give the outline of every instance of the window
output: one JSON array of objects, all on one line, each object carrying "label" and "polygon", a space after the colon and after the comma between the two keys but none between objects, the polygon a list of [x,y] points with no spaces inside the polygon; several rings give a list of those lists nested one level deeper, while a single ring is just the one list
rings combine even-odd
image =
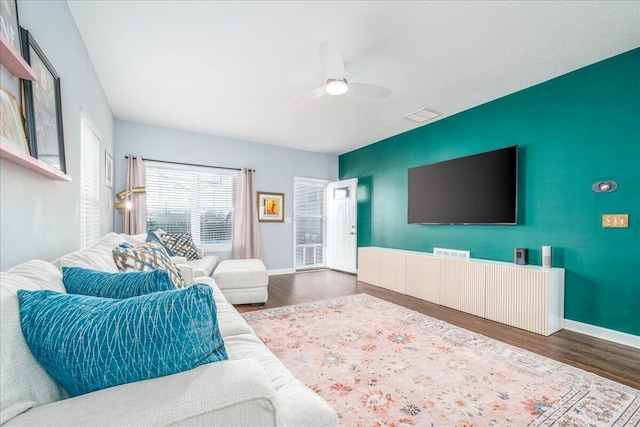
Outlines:
[{"label": "window", "polygon": [[294,178],[295,234],[295,266],[297,270],[324,267],[325,263],[325,193],[326,181],[302,178]]},{"label": "window", "polygon": [[99,194],[100,190],[100,137],[85,115],[81,113],[81,174],[80,178],[81,198],[80,206],[81,218],[81,245],[83,248],[91,245],[99,241],[100,227],[99,212],[100,198]]},{"label": "window", "polygon": [[190,232],[196,245],[203,246],[211,251],[230,250],[234,207],[236,194],[237,172],[229,170],[146,161],[146,193],[147,215],[147,232],[160,228],[167,232]]}]

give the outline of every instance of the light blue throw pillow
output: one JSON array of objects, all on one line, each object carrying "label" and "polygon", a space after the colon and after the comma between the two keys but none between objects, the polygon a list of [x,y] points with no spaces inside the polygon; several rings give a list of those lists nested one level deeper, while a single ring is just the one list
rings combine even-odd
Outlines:
[{"label": "light blue throw pillow", "polygon": [[172,257],[176,256],[175,252],[163,242],[163,240],[153,231],[147,233],[146,243],[147,242],[154,242],[159,244],[163,246],[166,250],[170,257]]},{"label": "light blue throw pillow", "polygon": [[207,284],[196,284],[188,288],[154,293],[120,300],[60,293],[48,290],[40,291],[18,290],[22,331],[30,350],[43,367],[71,396],[75,396],[118,385],[172,374],[228,358],[218,326],[212,290]]},{"label": "light blue throw pillow", "polygon": [[110,273],[78,267],[62,267],[62,277],[63,283],[68,293],[107,298],[123,299],[155,292],[177,289],[175,285],[166,271],[160,269],[147,272],[136,272]]}]

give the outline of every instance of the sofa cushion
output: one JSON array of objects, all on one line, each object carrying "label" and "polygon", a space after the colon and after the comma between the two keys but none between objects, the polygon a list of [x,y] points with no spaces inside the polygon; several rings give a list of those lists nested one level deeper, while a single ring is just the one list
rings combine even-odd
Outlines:
[{"label": "sofa cushion", "polygon": [[45,369],[72,397],[117,385],[171,374],[191,369],[204,364],[228,359],[218,327],[212,289],[206,284],[197,284],[186,289],[154,293],[122,300],[65,294],[49,291],[18,290],[22,330],[31,351]]},{"label": "sofa cushion", "polygon": [[144,244],[147,238],[147,233],[143,233],[134,235],[130,235],[125,233],[121,233],[120,235],[124,241],[125,242],[134,245]]},{"label": "sofa cushion", "polygon": [[34,408],[23,414],[10,425],[37,427],[83,427],[101,426],[126,427],[159,426],[266,427],[284,427],[278,422],[276,409],[276,394],[264,371],[256,361],[247,359],[202,365],[191,370],[168,376],[146,380],[98,391],[73,398]]},{"label": "sofa cushion", "polygon": [[157,269],[161,269],[167,271],[172,280],[177,287],[182,288],[185,284],[180,272],[171,261],[165,249],[157,243],[149,242],[140,245],[132,245],[128,243],[123,243],[116,247],[112,251],[114,260],[117,267],[120,272],[133,271],[151,271]]},{"label": "sofa cushion", "polygon": [[119,235],[115,233],[109,233],[102,238],[95,244],[89,247],[67,254],[52,263],[59,268],[67,266],[81,267],[116,273],[118,269],[115,263],[111,252],[113,248],[124,242],[124,239]]},{"label": "sofa cushion", "polygon": [[[29,283],[25,289],[48,289],[60,292],[66,292],[62,279],[62,275],[59,269],[55,267],[52,263],[38,259],[25,262],[6,270],[4,273],[13,277],[19,277],[27,280]],[[3,276],[8,280],[2,281],[2,285],[8,289],[12,289],[14,294],[21,287],[16,287],[13,281],[9,280],[7,276]]]},{"label": "sofa cushion", "polygon": [[63,283],[68,293],[108,298],[123,299],[155,292],[177,289],[166,271],[160,269],[147,272],[110,273],[77,267],[62,267]]},{"label": "sofa cushion", "polygon": [[184,257],[188,260],[193,260],[201,258],[193,241],[191,233],[166,233],[161,235],[161,240],[174,254],[174,256],[179,256]]},{"label": "sofa cushion", "polygon": [[253,330],[242,316],[226,299],[211,277],[201,277],[196,280],[196,283],[206,284],[208,286],[212,289],[214,301],[216,306],[216,313],[221,334],[224,339],[228,336],[243,334],[254,334]]},{"label": "sofa cushion", "polygon": [[60,271],[50,263],[42,260],[32,260],[0,273],[0,395],[0,425],[32,407],[57,401],[66,397],[66,393],[55,382],[35,359],[28,347],[21,330],[18,299],[16,294],[19,289],[50,289],[60,292],[65,292]]}]

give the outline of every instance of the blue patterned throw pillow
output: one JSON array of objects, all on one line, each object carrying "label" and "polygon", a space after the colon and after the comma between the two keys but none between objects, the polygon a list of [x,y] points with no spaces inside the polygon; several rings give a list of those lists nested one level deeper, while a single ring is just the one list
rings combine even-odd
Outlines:
[{"label": "blue patterned throw pillow", "polygon": [[152,271],[158,269],[167,271],[167,272],[178,289],[184,287],[185,283],[181,273],[170,259],[169,255],[162,245],[152,242],[148,242],[140,245],[132,245],[128,243],[123,243],[112,249],[112,253],[115,264],[120,272],[137,271]]},{"label": "blue patterned throw pillow", "polygon": [[[167,252],[170,257],[176,256],[172,249],[165,245],[161,238],[159,236],[160,233],[157,231],[153,232],[148,232],[147,235],[146,242],[152,242],[157,243],[163,246]],[[164,234],[164,231],[163,233],[160,234]]]},{"label": "blue patterned throw pillow", "polygon": [[40,291],[18,290],[22,331],[30,350],[41,365],[72,397],[117,385],[173,374],[192,369],[201,365],[228,358],[218,326],[212,289],[205,284],[196,284],[188,288],[154,293],[122,300],[66,294],[48,290]]},{"label": "blue patterned throw pillow", "polygon": [[147,272],[110,273],[78,267],[62,267],[62,277],[63,283],[68,293],[107,298],[123,299],[161,291],[177,289],[166,271],[160,269]]}]

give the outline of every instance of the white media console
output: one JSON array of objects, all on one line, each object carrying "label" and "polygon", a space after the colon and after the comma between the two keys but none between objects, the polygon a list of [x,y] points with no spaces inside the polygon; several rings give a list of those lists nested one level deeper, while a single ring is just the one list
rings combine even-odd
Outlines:
[{"label": "white media console", "polygon": [[363,247],[358,249],[358,280],[377,286],[529,331],[548,336],[563,328],[564,320],[564,288],[565,272],[563,268],[546,268],[530,265],[520,265],[504,262],[476,259],[460,260],[434,256],[430,253],[374,247]]}]

